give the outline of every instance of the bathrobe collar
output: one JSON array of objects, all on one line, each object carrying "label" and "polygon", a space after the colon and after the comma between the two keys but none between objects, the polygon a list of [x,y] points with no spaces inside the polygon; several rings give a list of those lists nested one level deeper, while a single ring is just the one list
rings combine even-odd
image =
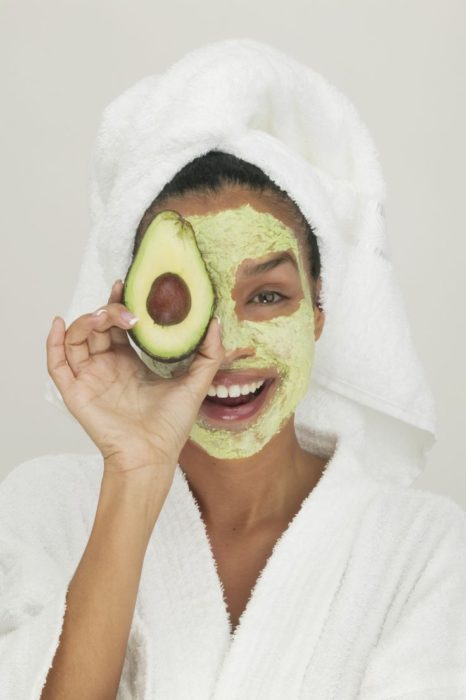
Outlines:
[{"label": "bathrobe collar", "polygon": [[[259,681],[261,696],[274,697],[298,697],[297,690],[289,687],[290,678],[299,686],[305,672],[305,665],[318,641],[319,635],[344,567],[355,522],[362,507],[374,490],[374,482],[367,478],[362,462],[363,433],[356,421],[351,429],[347,424],[333,433],[321,433],[296,424],[297,438],[304,448],[330,458],[320,480],[302,503],[300,509],[279,538],[257,581],[233,636],[227,608],[205,525],[197,502],[181,467],[177,465],[172,486],[156,525],[146,555],[136,610],[134,625],[152,625],[153,648],[146,648],[147,680],[161,697],[179,698],[198,697],[226,700],[231,697],[259,697]],[[287,686],[279,692],[280,677],[286,680]],[[271,683],[269,696],[263,683]],[[135,640],[144,638],[136,629]],[[181,666],[183,673],[176,672]]]}]

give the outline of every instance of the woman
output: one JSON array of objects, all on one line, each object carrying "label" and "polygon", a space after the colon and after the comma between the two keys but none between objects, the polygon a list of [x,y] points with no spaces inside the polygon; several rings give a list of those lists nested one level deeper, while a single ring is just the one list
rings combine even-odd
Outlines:
[{"label": "woman", "polygon": [[[308,452],[300,446],[295,433],[293,413],[307,386],[308,373],[312,358],[311,348],[322,332],[325,314],[315,301],[320,287],[318,246],[315,236],[292,201],[255,166],[218,151],[213,151],[188,164],[162,192],[146,213],[137,233],[134,255],[147,228],[157,213],[165,209],[174,209],[193,222],[198,242],[218,291],[217,312],[222,321],[224,354],[209,386],[218,390],[215,397],[205,395],[205,384],[195,409],[200,418],[190,432],[192,439],[183,438],[179,461],[198,502],[213,548],[226,596],[232,627],[236,627],[251,590],[275,543],[321,475],[326,459]],[[294,334],[301,346],[287,346],[287,340]],[[256,324],[252,331],[244,328],[243,320]],[[270,265],[261,271],[251,269],[264,263]],[[220,387],[229,390],[229,396],[223,396]],[[217,256],[219,250],[229,254]]]},{"label": "woman", "polygon": [[[106,113],[99,138],[93,196],[94,225],[68,324],[56,317],[47,340],[47,366],[62,402],[96,443],[98,455],[57,455],[30,461],[10,473],[0,491],[7,577],[3,607],[4,686],[8,697],[231,698],[456,698],[465,693],[465,514],[452,500],[408,488],[419,471],[432,433],[429,394],[413,351],[387,259],[381,213],[382,188],[367,136],[346,102],[306,68],[256,41],[223,42],[192,53],[159,80],[146,79],[115,101]],[[175,211],[192,225],[200,252],[215,286],[218,324],[214,320],[186,373],[162,379],[151,370],[150,358],[132,344],[127,332],[136,325],[123,317],[122,284],[116,281],[105,305],[81,313],[118,269],[126,272],[152,220],[163,210]],[[290,101],[280,110],[287,94],[309,97],[320,113]],[[225,86],[225,93],[207,96],[209,85]],[[182,127],[179,122],[176,95],[183,95]],[[241,61],[249,70],[235,83]],[[12,506],[23,514],[18,525]]]}]

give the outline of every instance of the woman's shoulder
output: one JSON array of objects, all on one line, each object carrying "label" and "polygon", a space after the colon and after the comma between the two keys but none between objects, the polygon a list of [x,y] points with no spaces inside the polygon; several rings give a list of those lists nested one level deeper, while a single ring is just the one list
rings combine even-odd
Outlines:
[{"label": "woman's shoulder", "polygon": [[418,513],[427,516],[435,516],[435,518],[440,520],[452,518],[460,521],[462,520],[466,522],[466,511],[459,503],[449,496],[411,486],[410,487],[396,486],[382,486],[378,492],[378,496],[380,503],[413,514]]},{"label": "woman's shoulder", "polygon": [[26,460],[14,466],[0,482],[0,498],[5,496],[6,492],[10,496],[17,494],[19,490],[26,494],[33,494],[37,489],[41,492],[50,488],[56,493],[59,489],[88,488],[93,490],[100,484],[103,473],[103,465],[101,455],[93,453],[61,453],[59,454],[44,454]]},{"label": "woman's shoulder", "polygon": [[391,486],[384,485],[377,488],[363,514],[361,525],[364,530],[371,530],[373,536],[377,537],[380,545],[385,544],[389,550],[399,551],[401,545],[405,553],[417,551],[419,556],[423,551],[426,557],[431,556],[441,545],[453,552],[461,550],[466,554],[466,510],[451,497],[413,487]]},{"label": "woman's shoulder", "polygon": [[19,537],[40,538],[56,532],[59,527],[64,536],[67,532],[72,536],[74,532],[87,532],[92,525],[98,500],[103,471],[102,459],[99,454],[63,453],[41,455],[17,464],[0,483],[0,537],[6,530]]},{"label": "woman's shoulder", "polygon": [[82,555],[92,527],[99,491],[100,478],[99,459],[93,455],[68,453],[64,454],[44,454],[17,464],[0,483],[0,636],[27,625],[33,618],[43,620],[39,617],[49,604],[55,611],[56,599],[62,604],[67,585]]}]

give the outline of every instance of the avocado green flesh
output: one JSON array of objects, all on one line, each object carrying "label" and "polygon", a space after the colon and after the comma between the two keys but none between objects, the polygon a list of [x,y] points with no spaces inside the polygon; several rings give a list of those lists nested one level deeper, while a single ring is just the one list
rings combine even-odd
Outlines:
[{"label": "avocado green flesh", "polygon": [[[215,302],[215,293],[205,264],[197,245],[194,231],[190,223],[173,210],[166,210],[156,215],[146,231],[126,276],[124,291],[124,304],[139,320],[134,328],[129,331],[131,338],[149,357],[162,362],[176,362],[191,355],[203,340],[213,313]],[[154,280],[167,272],[178,275],[186,284],[189,290],[191,304],[188,314],[181,322],[168,325],[157,324],[148,312],[147,303]]]}]

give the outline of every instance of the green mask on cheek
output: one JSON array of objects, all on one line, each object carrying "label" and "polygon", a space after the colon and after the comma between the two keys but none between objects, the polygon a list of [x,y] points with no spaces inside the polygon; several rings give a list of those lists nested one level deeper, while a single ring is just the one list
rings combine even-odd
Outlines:
[{"label": "green mask on cheek", "polygon": [[[255,422],[240,430],[213,427],[200,413],[190,433],[190,439],[203,448],[209,455],[222,459],[244,458],[259,452],[281,428],[297,407],[307,390],[314,359],[315,344],[314,331],[314,315],[310,290],[296,236],[293,230],[269,213],[258,212],[247,203],[240,208],[224,210],[215,214],[184,216],[194,228],[196,240],[215,288],[217,297],[216,312],[222,320],[222,342],[227,352],[240,348],[254,348],[256,354],[241,358],[228,369],[237,370],[256,368],[260,370],[275,369],[277,376],[274,391],[270,393]],[[279,315],[278,309],[270,319],[258,321],[238,318],[235,299],[231,296],[235,287],[238,267],[247,258],[256,259],[284,250],[292,252],[298,264],[303,297],[295,311],[288,315]]]}]

